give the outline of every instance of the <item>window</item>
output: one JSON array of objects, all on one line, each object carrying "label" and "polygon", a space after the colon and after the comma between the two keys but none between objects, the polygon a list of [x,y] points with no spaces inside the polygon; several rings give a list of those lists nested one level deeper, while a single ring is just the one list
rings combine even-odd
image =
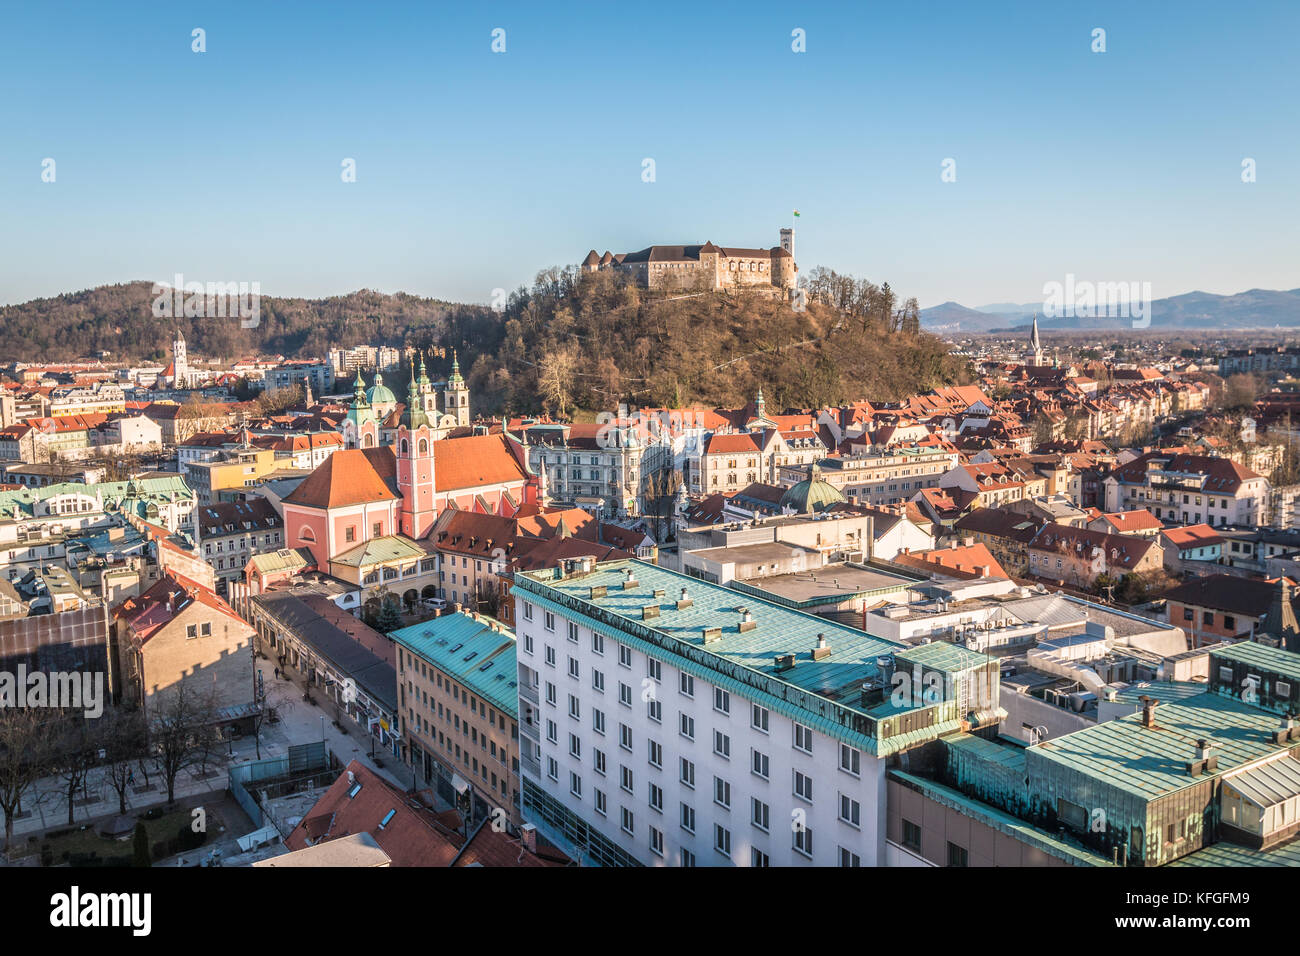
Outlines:
[{"label": "window", "polygon": [[547,740],[553,743],[558,742],[558,731],[557,726],[554,721],[548,720],[547,723]]},{"label": "window", "polygon": [[753,703],[752,708],[751,726],[763,733],[769,733],[769,710]]},{"label": "window", "polygon": [[752,808],[752,822],[755,827],[765,832],[769,831],[770,821],[770,809],[768,805],[756,798],[752,798],[751,802]]},{"label": "window", "polygon": [[730,740],[729,736],[724,734],[720,731],[714,730],[714,753],[727,759],[730,757]]},{"label": "window", "polygon": [[553,667],[556,666],[556,656],[555,649],[549,645],[545,647],[545,663],[549,666]]},{"label": "window", "polygon": [[963,868],[968,866],[968,850],[948,841],[947,846],[947,865],[950,867],[958,867]]},{"label": "window", "polygon": [[634,776],[633,772],[630,768],[620,765],[620,785],[623,790],[630,793],[634,792]]},{"label": "window", "polygon": [[580,719],[580,703],[578,698],[571,694],[568,696],[569,704],[568,710],[570,718]]},{"label": "window", "polygon": [[812,730],[809,728],[798,723],[794,723],[794,747],[808,754],[812,754]]},{"label": "window", "polygon": [[630,752],[632,749],[632,729],[627,725],[620,723],[620,747]]},{"label": "window", "polygon": [[630,707],[632,702],[632,691],[630,685],[619,682],[619,700],[622,705]]},{"label": "window", "polygon": [[805,801],[812,802],[812,779],[798,770],[794,772],[794,793]]},{"label": "window", "polygon": [[695,785],[695,768],[693,763],[685,758],[680,758],[680,780],[686,786],[693,789]]},{"label": "window", "polygon": [[682,829],[693,834],[696,826],[696,818],[694,809],[683,802],[680,806],[680,824]]},{"label": "window", "polygon": [[679,689],[681,694],[689,698],[694,698],[694,677],[682,671],[679,675]]},{"label": "window", "polygon": [[695,736],[695,727],[693,717],[683,713],[679,715],[679,730],[681,735],[686,738],[693,740]]},{"label": "window", "polygon": [[634,834],[634,818],[632,812],[625,807],[621,807],[621,829],[630,835]]},{"label": "window", "polygon": [[861,867],[861,862],[860,857],[856,854],[841,846],[839,849],[839,867]]},{"label": "window", "polygon": [[601,710],[593,708],[593,728],[595,732],[603,736],[605,732],[606,725],[605,720],[605,715]]},{"label": "window", "polygon": [[654,827],[649,827],[650,839],[650,849],[656,855],[661,857],[664,855],[663,840],[663,833]]},{"label": "window", "polygon": [[650,720],[657,723],[662,723],[662,703],[656,699],[652,699],[647,702],[647,715]]},{"label": "window", "polygon": [[604,652],[604,639],[603,635],[593,632],[592,637],[592,649],[593,653],[603,656]]},{"label": "window", "polygon": [[751,848],[751,867],[765,868],[770,867],[770,859],[767,854],[755,848]]},{"label": "window", "polygon": [[522,602],[523,612],[523,616],[525,620],[530,621],[533,619],[533,606],[527,602]]},{"label": "window", "polygon": [[580,758],[581,754],[581,741],[579,737],[573,734],[569,734],[569,751],[570,755],[576,758]]},{"label": "window", "polygon": [[840,769],[856,777],[860,775],[860,751],[845,744],[840,744]]},{"label": "window", "polygon": [[649,657],[647,660],[648,668],[648,676],[657,683],[662,681],[661,672],[662,674],[661,662]]},{"label": "window", "polygon": [[593,669],[592,672],[592,688],[603,695],[604,687],[604,677],[603,672]]},{"label": "window", "polygon": [[597,773],[602,776],[606,776],[606,756],[603,751],[597,749],[593,749],[594,761],[594,768]]},{"label": "window", "polygon": [[860,827],[860,803],[849,796],[845,794],[840,794],[840,819],[844,822],[856,828]]},{"label": "window", "polygon": [[579,638],[579,629],[577,624],[572,622],[568,622],[567,627],[568,639],[570,642],[577,643]]},{"label": "window", "polygon": [[570,774],[570,791],[574,796],[581,797],[582,791],[582,784],[581,779],[576,773],[572,772]]},{"label": "window", "polygon": [[355,526],[350,526],[345,529],[345,542],[350,543],[355,541]]},{"label": "window", "polygon": [[813,833],[811,829],[807,827],[795,827],[793,834],[793,848],[799,853],[811,859],[813,855]]},{"label": "window", "polygon": [[681,867],[695,867],[696,863],[696,859],[693,853],[686,849],[681,849]]},{"label": "window", "polygon": [[714,802],[723,807],[729,809],[731,804],[731,790],[729,782],[715,776],[715,785]]},{"label": "window", "polygon": [[630,646],[619,644],[619,665],[625,667],[630,668],[632,663],[632,654]]},{"label": "window", "polygon": [[663,792],[661,788],[652,782],[649,785],[649,791],[648,802],[651,808],[656,811],[662,813],[663,807]]},{"label": "window", "polygon": [[714,843],[714,847],[717,852],[729,857],[731,850],[731,836],[730,832],[719,824],[715,824]]},{"label": "window", "polygon": [[729,713],[730,702],[729,701],[729,693],[719,688],[714,688],[714,709],[722,713]]},{"label": "window", "polygon": [[[547,758],[547,763],[548,777],[552,780],[558,780],[558,765],[554,759],[555,758]],[[457,747],[457,751],[459,751],[459,747]]]},{"label": "window", "polygon": [[764,779],[768,779],[770,771],[770,763],[768,755],[762,753],[756,750],[751,750],[752,755],[751,768],[754,774]]},{"label": "window", "polygon": [[567,665],[568,673],[571,678],[578,679],[580,675],[579,664],[578,660],[569,656]]},{"label": "window", "polygon": [[596,812],[602,816],[605,816],[607,812],[607,803],[606,794],[602,791],[598,789],[594,791],[595,797],[595,806]]},{"label": "window", "polygon": [[548,681],[546,684],[546,699],[547,703],[553,706],[557,703],[557,693],[555,685]]},{"label": "window", "polygon": [[555,631],[555,622],[554,613],[547,611],[544,615],[544,626],[547,631]]},{"label": "window", "polygon": [[654,767],[662,770],[663,752],[662,744],[652,740],[648,742],[648,762]]}]

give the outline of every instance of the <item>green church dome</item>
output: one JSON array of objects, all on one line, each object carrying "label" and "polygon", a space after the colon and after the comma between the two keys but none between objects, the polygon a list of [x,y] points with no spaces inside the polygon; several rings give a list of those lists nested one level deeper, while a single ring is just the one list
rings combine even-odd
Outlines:
[{"label": "green church dome", "polygon": [[832,506],[846,501],[844,495],[837,489],[819,476],[820,469],[815,463],[809,467],[809,477],[789,488],[780,499],[780,507],[791,507],[797,514],[818,513]]},{"label": "green church dome", "polygon": [[396,398],[390,389],[383,385],[382,374],[376,372],[375,383],[367,392],[367,402],[373,406],[377,404],[396,404]]}]

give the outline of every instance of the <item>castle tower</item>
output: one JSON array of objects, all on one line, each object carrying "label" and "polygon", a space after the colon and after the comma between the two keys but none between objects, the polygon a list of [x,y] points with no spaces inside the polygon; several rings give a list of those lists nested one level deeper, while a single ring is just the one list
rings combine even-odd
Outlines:
[{"label": "castle tower", "polygon": [[426,535],[436,519],[433,444],[433,428],[420,401],[420,386],[415,365],[412,361],[406,407],[397,431],[396,464],[398,489],[401,496],[401,531],[409,537],[419,539]]},{"label": "castle tower", "polygon": [[789,253],[792,258],[794,257],[794,229],[790,227],[780,229],[780,245],[782,249]]},{"label": "castle tower", "polygon": [[470,424],[469,393],[465,382],[461,375],[455,350],[453,350],[453,366],[446,386],[444,400],[445,412],[453,416],[457,426],[466,427]]}]

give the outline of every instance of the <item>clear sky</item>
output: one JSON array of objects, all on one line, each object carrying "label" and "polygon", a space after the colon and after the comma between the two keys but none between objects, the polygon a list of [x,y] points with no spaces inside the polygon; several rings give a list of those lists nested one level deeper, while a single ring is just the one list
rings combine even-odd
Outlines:
[{"label": "clear sky", "polygon": [[[242,3],[6,3],[0,30],[0,303],[128,280],[260,281],[263,294],[319,296],[369,288],[477,302],[531,280],[538,269],[580,261],[589,249],[631,251],[655,242],[774,246],[781,226],[796,225],[796,257],[803,271],[819,264],[885,282],[923,304],[1041,300],[1043,283],[1074,274],[1083,281],[1151,281],[1153,295],[1300,287],[1296,237],[1300,198],[1300,2],[1080,2],[618,3]],[[207,53],[191,52],[193,28],[205,29]],[[1242,183],[1242,159],[1256,160],[1257,182]],[[492,53],[492,29],[506,30],[506,53]],[[793,29],[806,30],[806,53],[791,52]],[[356,160],[356,183],[341,182],[343,159]],[[940,181],[944,159],[956,160],[956,182]],[[55,183],[41,182],[43,159],[55,159]],[[1105,29],[1106,53],[1091,52],[1096,27]],[[655,182],[642,182],[642,159],[655,160]]]}]

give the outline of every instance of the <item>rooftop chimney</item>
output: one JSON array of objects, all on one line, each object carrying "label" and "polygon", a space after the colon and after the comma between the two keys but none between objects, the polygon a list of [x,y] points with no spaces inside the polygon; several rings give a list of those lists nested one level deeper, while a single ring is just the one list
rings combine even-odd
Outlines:
[{"label": "rooftop chimney", "polygon": [[1142,725],[1147,728],[1155,728],[1155,710],[1158,703],[1153,698],[1144,695],[1140,698],[1142,706]]}]

